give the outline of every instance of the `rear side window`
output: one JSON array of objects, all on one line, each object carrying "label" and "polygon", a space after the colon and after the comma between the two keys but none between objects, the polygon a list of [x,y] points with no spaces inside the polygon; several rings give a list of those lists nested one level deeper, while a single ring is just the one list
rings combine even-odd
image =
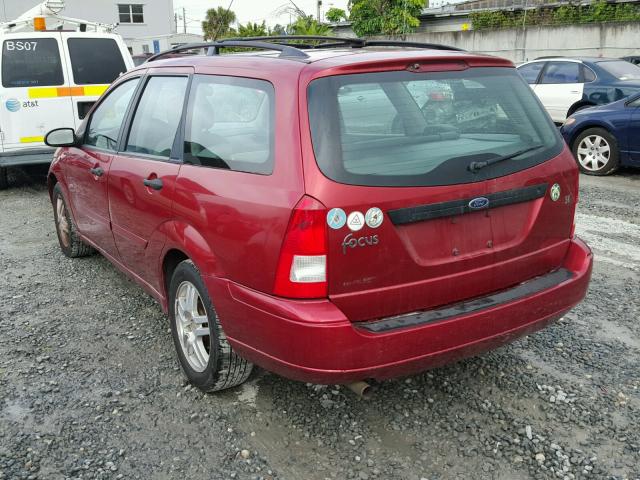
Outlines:
[{"label": "rear side window", "polygon": [[187,77],[179,77],[160,76],[150,78],[141,97],[134,116],[129,135],[126,150],[130,152],[161,157],[169,158],[181,118],[183,108],[185,93],[188,81]]},{"label": "rear side window", "polygon": [[190,95],[185,134],[184,151],[184,162],[205,167],[227,169],[252,173],[271,174],[273,169],[274,107],[274,87],[267,81],[233,77],[196,75],[194,79]]},{"label": "rear side window", "polygon": [[535,84],[541,71],[545,64],[545,62],[538,62],[534,63],[528,64],[518,68],[518,71],[529,84]]},{"label": "rear side window", "polygon": [[120,50],[116,40],[109,38],[71,38],[67,40],[74,82],[79,85],[104,84],[110,84],[127,70]]},{"label": "rear side window", "polygon": [[2,83],[4,87],[9,88],[43,86],[58,86],[64,84],[64,79],[58,43],[55,38],[27,38],[25,39],[5,40],[3,44],[2,57]]},{"label": "rear side window", "polygon": [[[308,89],[309,114],[314,152],[319,167],[326,176],[341,183],[377,186],[432,186],[474,182],[509,174],[540,163],[559,153],[562,147],[560,137],[531,89],[512,68],[472,68],[458,72],[414,73],[403,71],[334,76],[313,80]],[[519,152],[515,157],[489,166],[475,173],[469,170],[469,164],[512,155]]]},{"label": "rear side window", "polygon": [[549,62],[541,80],[541,84],[557,84],[580,83],[580,64],[575,62]]},{"label": "rear side window", "polygon": [[139,77],[125,82],[114,89],[108,95],[95,110],[90,120],[84,144],[107,150],[115,151],[126,112],[139,81]]}]

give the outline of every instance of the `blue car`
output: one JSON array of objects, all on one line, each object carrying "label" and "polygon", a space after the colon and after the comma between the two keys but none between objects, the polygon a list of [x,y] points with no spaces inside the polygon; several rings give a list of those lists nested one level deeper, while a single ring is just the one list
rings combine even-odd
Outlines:
[{"label": "blue car", "polygon": [[517,69],[539,98],[555,123],[561,124],[569,116],[581,109],[613,102],[640,92],[640,67],[621,59],[577,57],[569,58],[552,57],[539,59],[520,65]]},{"label": "blue car", "polygon": [[626,165],[640,167],[640,93],[609,104],[582,110],[571,115],[562,126],[560,130],[566,142],[571,149],[580,169],[584,173],[594,175],[606,175],[612,173],[620,166]]}]

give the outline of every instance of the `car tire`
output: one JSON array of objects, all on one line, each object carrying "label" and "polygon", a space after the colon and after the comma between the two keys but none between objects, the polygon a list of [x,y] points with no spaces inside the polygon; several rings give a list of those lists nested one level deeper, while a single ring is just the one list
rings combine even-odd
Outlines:
[{"label": "car tire", "polygon": [[79,235],[66,201],[61,185],[57,183],[53,190],[52,200],[54,212],[54,218],[56,227],[56,231],[61,249],[65,256],[72,258],[82,257],[90,255],[94,252],[93,248],[82,241]]},{"label": "car tire", "polygon": [[218,316],[198,270],[191,260],[186,260],[178,264],[172,275],[169,287],[169,314],[172,335],[178,358],[183,371],[190,382],[204,392],[214,392],[234,387],[245,382],[253,370],[253,364],[237,355],[228,342],[221,326]]},{"label": "car tire", "polygon": [[617,170],[619,165],[619,152],[616,138],[611,133],[604,129],[600,128],[589,128],[581,133],[573,143],[572,151],[581,172],[591,175],[603,176],[611,174]]},{"label": "car tire", "polygon": [[8,169],[5,167],[0,167],[0,190],[4,190],[4,189],[8,188]]}]

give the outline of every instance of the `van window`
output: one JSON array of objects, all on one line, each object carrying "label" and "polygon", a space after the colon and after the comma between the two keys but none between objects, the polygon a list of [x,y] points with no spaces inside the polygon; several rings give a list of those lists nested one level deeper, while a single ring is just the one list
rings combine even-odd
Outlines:
[{"label": "van window", "polygon": [[184,98],[188,81],[187,77],[179,77],[159,76],[150,78],[147,84],[137,107],[132,123],[126,150],[130,152],[169,158],[183,110]]},{"label": "van window", "polygon": [[115,40],[110,38],[71,38],[67,40],[74,82],[78,85],[105,84],[111,83],[127,70],[119,46]]},{"label": "van window", "polygon": [[58,43],[55,38],[23,38],[12,40],[3,41],[2,58],[2,85],[7,88],[42,86],[56,86],[64,84],[64,79]]},{"label": "van window", "polygon": [[191,90],[185,135],[184,152],[184,162],[207,167],[227,169],[252,173],[271,174],[273,167],[274,121],[274,88],[268,81],[243,78],[199,75],[194,78]]},{"label": "van window", "polygon": [[[308,105],[313,147],[318,165],[326,176],[341,183],[382,186],[428,186],[475,182],[508,174],[536,165],[560,153],[562,146],[561,139],[530,88],[514,68],[471,68],[464,71],[430,73],[388,72],[333,76],[313,80],[308,89]],[[513,158],[472,172],[469,168],[470,162],[481,162],[524,151]]]},{"label": "van window", "polygon": [[94,146],[102,149],[114,151],[117,149],[117,144],[125,114],[139,81],[139,77],[125,82],[111,91],[105,99],[101,102],[93,113],[88,126],[84,144]]}]

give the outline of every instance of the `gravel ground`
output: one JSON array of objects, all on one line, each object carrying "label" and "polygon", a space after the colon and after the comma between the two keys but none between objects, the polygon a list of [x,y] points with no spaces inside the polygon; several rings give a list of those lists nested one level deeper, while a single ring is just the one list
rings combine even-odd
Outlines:
[{"label": "gravel ground", "polygon": [[597,260],[588,298],[558,324],[491,353],[412,377],[379,384],[371,400],[360,400],[343,387],[304,385],[261,371],[239,389],[206,396],[186,384],[179,369],[165,316],[158,305],[99,255],[73,261],[62,256],[57,244],[42,168],[14,172],[14,187],[0,194],[0,384],[0,479],[124,478],[155,479],[410,479],[640,479],[640,281],[640,172],[625,171],[608,178],[583,177],[577,232],[594,247]]}]

